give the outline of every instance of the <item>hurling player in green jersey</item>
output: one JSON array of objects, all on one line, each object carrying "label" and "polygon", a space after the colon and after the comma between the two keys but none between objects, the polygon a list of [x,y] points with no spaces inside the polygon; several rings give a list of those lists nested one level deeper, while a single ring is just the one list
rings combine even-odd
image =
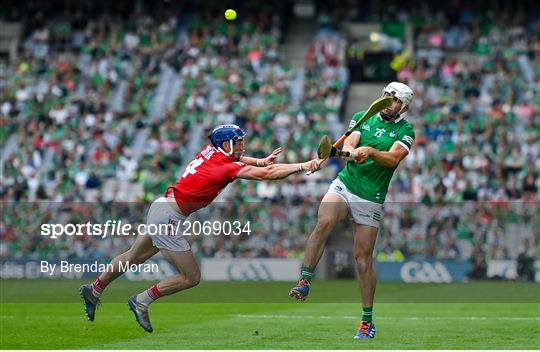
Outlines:
[{"label": "hurling player in green jersey", "polygon": [[[376,284],[376,277],[373,265],[373,251],[382,214],[382,208],[393,172],[401,161],[407,156],[414,141],[415,135],[412,127],[401,115],[408,110],[413,98],[413,92],[407,85],[397,82],[392,82],[383,89],[383,96],[394,96],[393,104],[361,125],[345,140],[343,150],[351,152],[353,158],[340,173],[330,186],[320,205],[316,227],[308,238],[300,279],[297,285],[289,291],[289,295],[300,300],[305,300],[308,294],[314,270],[323,252],[328,235],[336,224],[348,215],[353,220],[354,252],[361,291],[363,305],[361,322],[355,339],[369,339],[375,337],[375,326],[372,321],[374,296]],[[362,117],[364,112],[355,113],[351,122],[351,127]]]}]

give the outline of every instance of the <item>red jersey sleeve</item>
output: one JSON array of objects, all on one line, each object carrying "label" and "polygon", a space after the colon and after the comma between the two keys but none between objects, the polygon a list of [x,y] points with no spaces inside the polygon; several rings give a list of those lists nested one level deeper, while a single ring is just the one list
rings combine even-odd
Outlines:
[{"label": "red jersey sleeve", "polygon": [[226,164],[225,169],[224,167],[227,177],[232,181],[234,181],[237,177],[238,172],[246,166],[247,166],[244,162],[236,161],[231,163]]}]

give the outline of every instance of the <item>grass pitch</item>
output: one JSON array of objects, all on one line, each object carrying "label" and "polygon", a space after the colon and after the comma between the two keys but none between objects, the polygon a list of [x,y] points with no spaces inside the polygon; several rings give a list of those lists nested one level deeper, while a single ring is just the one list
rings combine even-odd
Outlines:
[{"label": "grass pitch", "polygon": [[[357,292],[353,281],[316,282],[311,294],[312,303],[290,303],[287,293],[288,283],[204,283],[195,289],[166,298],[152,305],[150,309],[154,332],[150,335],[138,326],[124,301],[133,293],[149,285],[143,282],[135,283],[119,281],[111,286],[103,297],[103,306],[98,309],[95,322],[91,323],[86,320],[77,290],[81,282],[74,281],[26,280],[1,280],[0,331],[0,345],[5,349],[360,349],[540,349],[540,319],[539,286],[535,284],[495,283],[480,283],[445,285],[380,284],[374,314],[377,330],[376,340],[368,341],[352,340],[360,314]],[[487,293],[513,293],[505,303],[483,303],[475,298],[483,294],[486,302],[504,302]],[[446,292],[462,292],[451,300]],[[335,291],[336,303],[330,303],[331,293]],[[425,304],[429,295],[433,300]],[[404,303],[416,299],[418,303]],[[400,290],[403,301],[398,301]]]}]

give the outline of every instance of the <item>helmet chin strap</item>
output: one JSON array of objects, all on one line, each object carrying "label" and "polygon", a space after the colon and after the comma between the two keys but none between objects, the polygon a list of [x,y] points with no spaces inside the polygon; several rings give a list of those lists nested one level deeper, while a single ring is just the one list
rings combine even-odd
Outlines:
[{"label": "helmet chin strap", "polygon": [[231,156],[233,153],[233,140],[231,140],[233,139],[229,140],[230,150],[230,152],[226,152],[220,147],[216,148],[219,149],[217,150],[224,154],[228,156]]},{"label": "helmet chin strap", "polygon": [[399,117],[400,114],[398,113],[393,115],[387,114],[381,112],[380,115],[382,119],[386,121],[390,121],[395,118]]}]

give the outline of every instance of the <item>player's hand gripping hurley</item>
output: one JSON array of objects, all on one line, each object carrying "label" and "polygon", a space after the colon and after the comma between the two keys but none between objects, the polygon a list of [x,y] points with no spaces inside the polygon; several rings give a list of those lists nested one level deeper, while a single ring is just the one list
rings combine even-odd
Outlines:
[{"label": "player's hand gripping hurley", "polygon": [[[344,152],[337,150],[337,149],[354,130],[374,115],[378,113],[386,108],[392,104],[393,100],[393,96],[383,96],[374,101],[370,106],[361,119],[358,120],[354,125],[349,128],[347,132],[340,137],[334,144],[329,147],[330,141],[328,137],[324,136],[319,145],[318,152],[320,158],[321,158],[320,162],[321,166],[327,158],[333,156],[342,156],[346,157],[349,156],[349,152]],[[307,172],[308,175],[312,174],[312,172]]]}]

